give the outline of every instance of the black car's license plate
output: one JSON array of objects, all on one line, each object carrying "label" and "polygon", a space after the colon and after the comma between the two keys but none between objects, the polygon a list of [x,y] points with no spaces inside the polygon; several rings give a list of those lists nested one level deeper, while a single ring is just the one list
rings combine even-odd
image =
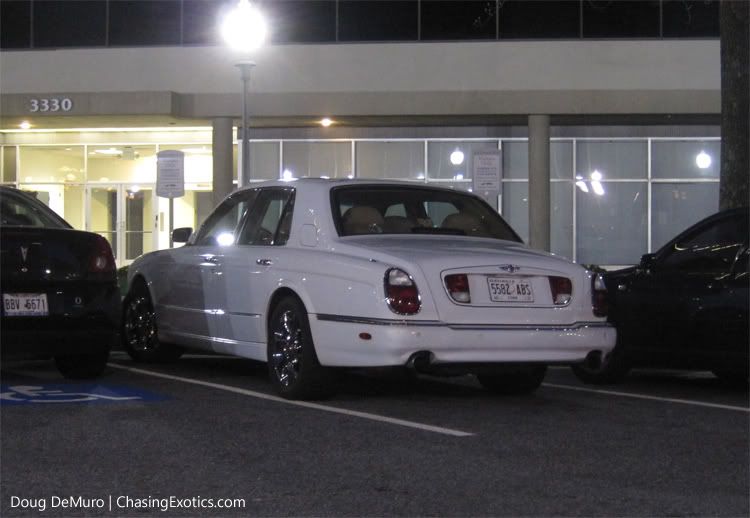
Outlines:
[{"label": "black car's license plate", "polygon": [[32,294],[26,293],[3,293],[3,307],[4,315],[9,317],[14,316],[47,316],[49,313],[47,297],[46,293],[36,293]]}]

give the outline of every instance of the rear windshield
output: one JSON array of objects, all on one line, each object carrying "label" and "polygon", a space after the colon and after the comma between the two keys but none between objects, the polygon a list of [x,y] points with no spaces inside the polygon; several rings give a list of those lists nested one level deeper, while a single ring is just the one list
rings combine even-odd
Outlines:
[{"label": "rear windshield", "polygon": [[40,228],[71,228],[65,222],[50,209],[40,202],[27,195],[14,191],[6,189],[0,189],[0,224],[3,226],[35,227]]},{"label": "rear windshield", "polygon": [[399,186],[364,186],[339,187],[332,190],[332,204],[334,220],[340,236],[372,234],[436,234],[480,237],[521,242],[520,238],[492,207],[477,197],[456,191],[421,187]]}]

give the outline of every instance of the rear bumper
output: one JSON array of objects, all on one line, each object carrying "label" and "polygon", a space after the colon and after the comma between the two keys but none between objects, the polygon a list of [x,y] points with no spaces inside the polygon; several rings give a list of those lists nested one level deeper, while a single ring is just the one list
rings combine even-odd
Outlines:
[{"label": "rear bumper", "polygon": [[[84,354],[108,351],[117,343],[121,310],[120,296],[116,284],[102,286],[82,286],[74,290],[65,285],[56,291],[47,290],[50,303],[50,315],[36,317],[28,316],[14,317],[2,316],[0,334],[0,354],[4,360],[21,359],[38,359],[67,354]],[[73,303],[77,297],[83,298],[83,303],[77,305]],[[3,286],[3,290],[9,292],[13,291]]]},{"label": "rear bumper", "polygon": [[403,321],[340,318],[328,315],[310,315],[310,324],[317,354],[321,364],[329,366],[365,367],[405,365],[414,353],[428,351],[436,364],[489,363],[521,363],[532,362],[566,364],[583,362],[589,353],[597,351],[605,354],[613,349],[616,339],[616,329],[605,322],[582,322],[564,326],[531,326],[453,325],[436,322],[407,323]]}]

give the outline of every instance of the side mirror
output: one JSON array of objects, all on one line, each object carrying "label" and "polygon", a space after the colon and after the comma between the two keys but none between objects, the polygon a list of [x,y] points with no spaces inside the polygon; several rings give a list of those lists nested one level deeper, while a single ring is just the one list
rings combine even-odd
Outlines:
[{"label": "side mirror", "polygon": [[172,230],[172,241],[176,243],[187,243],[192,233],[193,229],[189,227],[183,227]]}]

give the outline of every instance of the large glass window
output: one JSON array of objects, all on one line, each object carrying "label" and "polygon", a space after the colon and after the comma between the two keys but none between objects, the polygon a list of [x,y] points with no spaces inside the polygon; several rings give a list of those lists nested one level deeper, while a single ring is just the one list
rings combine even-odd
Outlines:
[{"label": "large glass window", "polygon": [[336,41],[336,0],[266,0],[259,5],[264,11],[269,24],[273,29],[270,35],[273,42],[321,42]]},{"label": "large glass window", "polygon": [[719,183],[714,181],[709,183],[653,183],[652,188],[652,243],[651,250],[657,250],[680,232],[707,216],[718,211],[719,191]]},{"label": "large glass window", "polygon": [[416,40],[418,35],[418,0],[339,0],[339,26],[338,33],[339,41],[379,41]]},{"label": "large glass window", "polygon": [[31,1],[27,0],[20,1],[4,1],[0,2],[0,45],[3,49],[24,48],[30,47],[31,43]]},{"label": "large glass window", "polygon": [[[261,180],[273,180],[279,178],[280,162],[280,144],[277,142],[250,142],[250,181]],[[237,171],[235,166],[235,180]]]},{"label": "large glass window", "polygon": [[421,8],[420,18],[421,24],[420,39],[425,40],[489,39],[494,39],[496,35],[496,23],[495,2],[483,0],[462,0],[458,1],[442,0],[422,0],[420,4]]},{"label": "large glass window", "polygon": [[294,177],[301,177],[310,176],[314,177],[325,176],[333,178],[345,178],[352,175],[351,142],[285,142],[283,148],[283,170],[285,175],[287,171]]},{"label": "large glass window", "polygon": [[623,1],[601,0],[587,0],[582,3],[583,7],[583,15],[582,24],[584,37],[599,38],[612,37],[635,38],[660,36],[660,0],[633,0]]},{"label": "large glass window", "polygon": [[[570,259],[573,259],[573,195],[571,182],[551,182],[550,189],[550,201],[551,221],[550,250],[554,253]],[[503,216],[519,234],[525,242],[529,243],[529,234],[528,182],[504,182],[503,187],[503,201],[502,212]]]},{"label": "large glass window", "polygon": [[578,38],[580,34],[580,1],[542,0],[507,0],[500,3],[499,16],[499,28],[500,38]]},{"label": "large glass window", "polygon": [[634,179],[647,178],[647,141],[578,141],[577,146],[577,154],[576,175],[581,176],[583,180],[591,179],[596,181],[618,179]]},{"label": "large glass window", "polygon": [[587,264],[613,265],[622,264],[637,264],[641,255],[647,251],[647,182],[610,182],[602,184],[596,191],[590,188],[585,192],[580,188],[576,189],[577,215],[577,262]]},{"label": "large glass window", "polygon": [[41,0],[35,0],[33,9],[34,25],[34,47],[83,47],[102,46],[106,45],[106,20],[107,4],[106,0],[59,0],[55,1]]},{"label": "large glass window", "polygon": [[2,149],[2,182],[6,183],[15,182],[17,178],[16,162],[17,154],[15,146],[4,146]]},{"label": "large glass window", "polygon": [[663,36],[667,38],[672,37],[682,38],[697,37],[719,37],[719,10],[720,0],[667,0],[662,3],[663,21]]},{"label": "large glass window", "polygon": [[720,150],[721,146],[719,141],[653,141],[652,146],[652,178],[667,178],[674,179],[719,178],[720,166]]},{"label": "large glass window", "polygon": [[84,146],[20,146],[20,181],[27,183],[72,182],[80,182],[85,181],[84,157]]},{"label": "large glass window", "polygon": [[497,141],[489,140],[487,141],[428,141],[428,175],[430,179],[466,180],[471,179],[471,160],[474,152],[490,150],[497,151]]},{"label": "large glass window", "polygon": [[182,23],[183,31],[183,43],[188,44],[220,44],[221,37],[217,25],[219,20],[236,5],[236,2],[229,0],[183,0],[183,9],[182,7],[183,19]]},{"label": "large glass window", "polygon": [[95,182],[131,182],[156,183],[156,147],[149,145],[112,145],[108,146],[88,146],[88,180]]},{"label": "large glass window", "polygon": [[[528,179],[528,141],[503,141],[502,147],[503,163],[503,177],[509,179]],[[552,141],[550,144],[550,178],[555,179],[571,179],[573,176],[573,158],[572,154],[573,150],[571,142],[564,142]]]},{"label": "large glass window", "polygon": [[357,176],[361,178],[415,179],[425,179],[424,162],[424,141],[363,141],[356,143]]},{"label": "large glass window", "polygon": [[180,44],[181,24],[181,2],[177,0],[120,0],[109,2],[109,46],[166,45]]}]

